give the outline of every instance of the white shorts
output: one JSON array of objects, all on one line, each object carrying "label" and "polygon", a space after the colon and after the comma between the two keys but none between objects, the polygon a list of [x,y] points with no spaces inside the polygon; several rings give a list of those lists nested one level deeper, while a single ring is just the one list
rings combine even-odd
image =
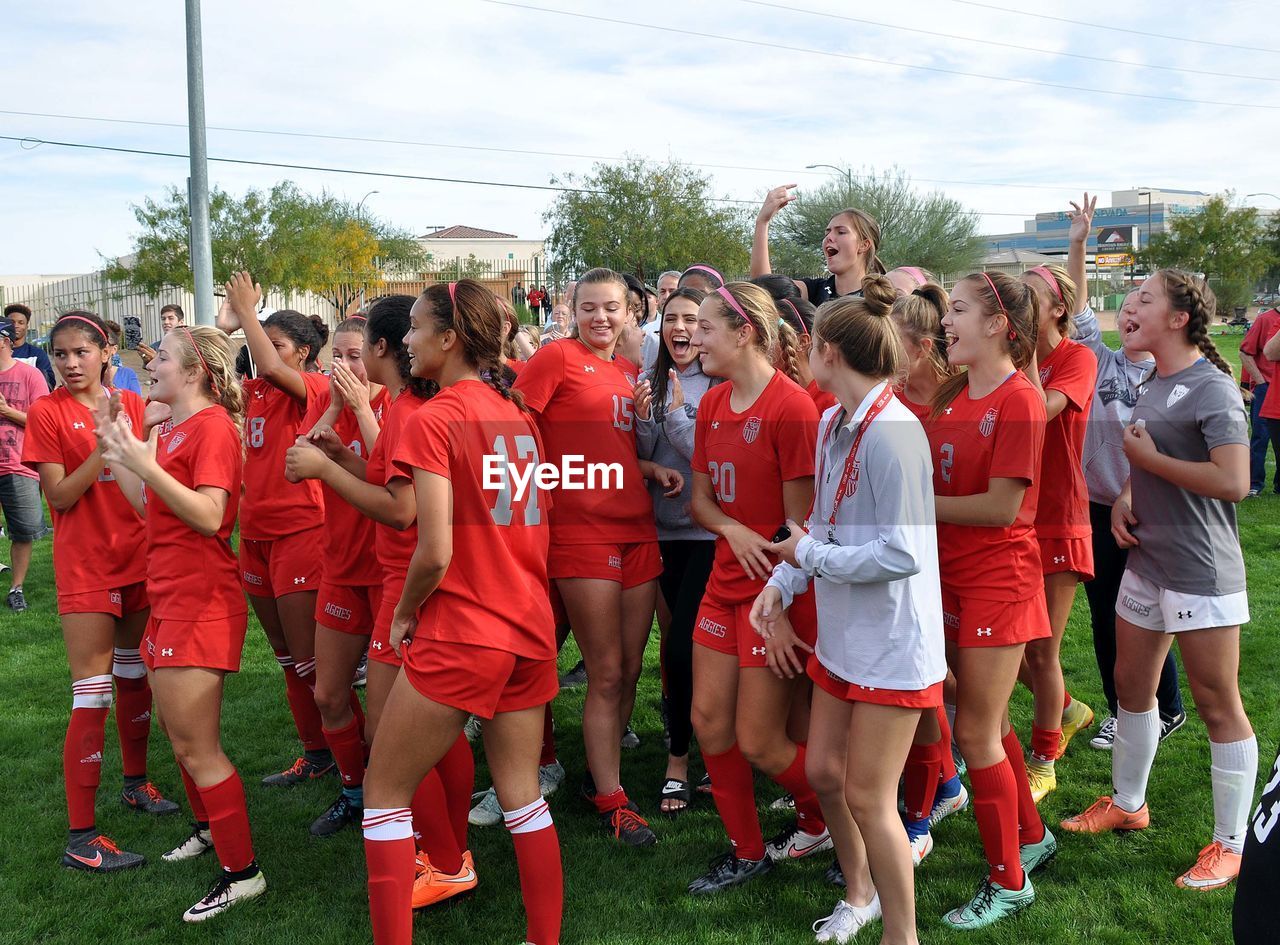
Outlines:
[{"label": "white shorts", "polygon": [[1120,585],[1116,606],[1116,614],[1130,623],[1147,630],[1172,633],[1212,628],[1238,626],[1250,621],[1246,591],[1220,596],[1204,596],[1181,593],[1163,588],[1126,568]]}]

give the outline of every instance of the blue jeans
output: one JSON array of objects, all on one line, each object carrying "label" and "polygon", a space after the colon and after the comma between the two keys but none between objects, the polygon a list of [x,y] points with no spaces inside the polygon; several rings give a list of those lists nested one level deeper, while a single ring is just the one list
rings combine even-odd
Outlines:
[{"label": "blue jeans", "polygon": [[[1256,492],[1262,492],[1265,482],[1267,450],[1270,439],[1269,421],[1265,418],[1261,417],[1259,413],[1270,384],[1259,384],[1253,390],[1253,399],[1250,405],[1251,435],[1250,442],[1250,490]],[[1277,455],[1278,463],[1273,486],[1280,493],[1280,451]]]}]

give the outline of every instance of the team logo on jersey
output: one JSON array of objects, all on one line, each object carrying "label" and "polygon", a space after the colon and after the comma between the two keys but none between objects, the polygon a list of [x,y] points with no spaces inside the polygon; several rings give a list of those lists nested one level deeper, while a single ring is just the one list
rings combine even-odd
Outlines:
[{"label": "team logo on jersey", "polygon": [[171,453],[187,438],[187,431],[183,430],[178,432],[170,437],[167,447],[166,452]]},{"label": "team logo on jersey", "polygon": [[584,365],[584,372],[589,373],[595,373],[596,371],[595,367],[590,365]]},{"label": "team logo on jersey", "polygon": [[305,577],[293,577],[293,585],[304,585],[308,579],[304,576]]},{"label": "team logo on jersey", "polygon": [[766,648],[762,646],[753,646],[751,652],[753,656],[762,656],[766,654]]},{"label": "team logo on jersey", "polygon": [[998,410],[993,407],[987,410],[979,424],[979,430],[983,437],[989,437],[993,431],[998,414]]},{"label": "team logo on jersey", "polygon": [[86,424],[81,421],[73,421],[72,426],[72,430],[79,429],[86,429]]},{"label": "team logo on jersey", "polygon": [[1181,384],[1176,384],[1168,395],[1166,406],[1171,407],[1183,398],[1190,392],[1189,388]]},{"label": "team logo on jersey", "polygon": [[975,632],[978,637],[991,637],[993,634],[993,630],[990,626],[985,628],[977,628]]},{"label": "team logo on jersey", "polygon": [[1052,374],[1053,366],[1041,367],[1039,371],[1040,379],[1042,384],[1046,382]]},{"label": "team logo on jersey", "polygon": [[753,443],[758,437],[761,426],[761,419],[757,417],[751,417],[745,422],[742,433],[745,442],[749,444]]},{"label": "team logo on jersey", "polygon": [[712,421],[710,425],[713,430],[718,429],[720,425],[719,421]]},{"label": "team logo on jersey", "polygon": [[630,386],[634,388],[634,387],[637,382],[637,378],[633,375],[629,373],[624,372],[624,376]]},{"label": "team logo on jersey", "polygon": [[1121,596],[1120,601],[1125,608],[1140,616],[1145,617],[1149,616],[1151,612],[1151,606],[1140,602],[1126,594]]},{"label": "team logo on jersey", "polygon": [[161,653],[161,657],[174,657],[174,650],[171,648],[162,648]]}]

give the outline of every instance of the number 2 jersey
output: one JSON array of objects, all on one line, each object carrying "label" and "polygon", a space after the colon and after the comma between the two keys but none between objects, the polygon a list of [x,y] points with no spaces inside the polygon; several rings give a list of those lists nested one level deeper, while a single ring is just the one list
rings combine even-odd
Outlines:
[{"label": "number 2 jersey", "polygon": [[973,400],[966,386],[936,418],[925,424],[934,463],[934,487],[936,496],[967,496],[986,493],[993,478],[1019,479],[1029,483],[1012,526],[973,526],[938,522],[938,542],[942,585],[962,597],[1001,602],[1021,602],[1043,591],[1043,573],[1035,528],[1046,420],[1043,396],[1019,369],[987,396]]},{"label": "number 2 jersey", "polygon": [[321,525],[323,521],[323,500],[320,485],[315,479],[293,484],[284,479],[285,455],[300,433],[305,433],[303,422],[314,399],[328,395],[329,378],[321,373],[305,372],[300,374],[306,391],[306,403],[302,402],[262,378],[247,379],[243,385],[246,407],[245,435],[246,455],[240,527],[242,537],[251,540],[268,541]]},{"label": "number 2 jersey", "polygon": [[[710,388],[699,404],[692,470],[710,476],[719,507],[729,516],[769,541],[787,518],[783,497],[783,482],[813,476],[819,414],[810,395],[783,373],[777,370],[754,403],[740,413],[731,407],[732,382]],[[715,560],[706,592],[726,604],[753,599],[766,582],[747,577],[726,539],[716,539]]]},{"label": "number 2 jersey", "polygon": [[440,583],[419,609],[415,636],[494,649],[537,660],[555,659],[556,647],[547,576],[550,531],[545,513],[548,496],[528,480],[522,495],[508,464],[525,476],[541,461],[538,431],[532,417],[481,380],[464,380],[445,388],[411,416],[391,458],[397,473],[412,477],[417,469],[449,480],[452,490],[452,558]]}]

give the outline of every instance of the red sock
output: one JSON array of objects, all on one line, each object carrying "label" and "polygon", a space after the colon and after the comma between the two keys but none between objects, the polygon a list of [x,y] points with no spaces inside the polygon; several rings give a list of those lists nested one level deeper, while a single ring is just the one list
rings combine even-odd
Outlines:
[{"label": "red sock", "polygon": [[336,762],[344,788],[362,786],[365,769],[365,748],[360,732],[359,719],[353,719],[350,723],[337,730],[324,729],[323,734]]},{"label": "red sock", "polygon": [[735,744],[726,752],[714,755],[703,750],[703,761],[712,784],[713,799],[735,853],[740,859],[759,860],[765,856],[765,847],[757,812],[754,791],[754,779],[751,767]]},{"label": "red sock", "polygon": [[825,823],[819,802],[815,793],[810,786],[805,771],[805,762],[806,748],[804,744],[797,744],[797,751],[792,763],[786,770],[771,779],[794,796],[797,824],[807,833],[814,835],[821,834],[825,829]]},{"label": "red sock", "polygon": [[624,788],[620,787],[610,794],[596,793],[593,798],[593,802],[598,812],[602,814],[608,814],[627,805],[629,801]]},{"label": "red sock", "polygon": [[553,764],[557,759],[552,708],[552,703],[548,702],[545,708],[543,737],[542,742],[542,750],[539,762],[540,766]]},{"label": "red sock", "polygon": [[984,769],[969,768],[969,775],[973,791],[973,805],[986,857],[990,866],[989,879],[1007,889],[1019,890],[1024,886],[1023,873],[1019,857],[1019,843],[1017,823],[1017,786],[1008,760]]},{"label": "red sock", "polygon": [[941,743],[942,748],[940,780],[946,782],[957,776],[957,772],[951,748],[952,740],[952,729],[944,707],[940,706],[936,711],[939,727],[941,731]]},{"label": "red sock", "polygon": [[312,751],[324,750],[327,746],[324,740],[322,721],[314,699],[314,658],[305,662],[310,668],[304,673],[300,673],[297,665],[287,652],[276,652],[276,658],[285,674],[287,700],[294,720],[297,732],[305,750]]},{"label": "red sock", "polygon": [[73,704],[65,736],[63,755],[65,793],[67,802],[69,827],[73,831],[89,830],[95,826],[95,808],[96,794],[100,781],[106,722],[112,699],[112,676],[100,675],[75,681],[72,686]]},{"label": "red sock", "polygon": [[464,734],[460,733],[454,744],[436,766],[443,786],[449,822],[453,829],[459,850],[469,850],[468,837],[469,823],[468,819],[475,776],[475,765],[473,752]]},{"label": "red sock", "polygon": [[1051,762],[1056,759],[1061,738],[1061,729],[1050,730],[1042,729],[1032,724],[1031,752],[1037,761]]},{"label": "red sock", "polygon": [[1070,706],[1073,700],[1071,694],[1064,687],[1064,697],[1063,706],[1064,710]]},{"label": "red sock", "polygon": [[391,809],[366,809],[363,818],[364,843],[367,863],[370,915],[375,945],[412,945],[412,897],[415,853],[411,815],[407,808]]},{"label": "red sock", "polygon": [[147,770],[148,741],[151,725],[152,694],[139,651],[116,648],[114,652],[113,671],[116,697],[116,722],[120,743],[123,775],[127,778],[144,778]]},{"label": "red sock", "polygon": [[563,871],[558,838],[546,801],[540,799],[518,811],[504,812],[504,821],[512,836],[520,878],[521,890],[527,916],[526,942],[532,945],[559,945],[563,904]]},{"label": "red sock", "polygon": [[365,741],[365,732],[366,720],[363,706],[358,694],[355,689],[350,689],[350,705],[352,713],[358,725],[358,729],[361,741]]},{"label": "red sock", "polygon": [[415,792],[411,803],[413,828],[417,836],[420,847],[434,866],[443,872],[455,874],[462,868],[462,853],[448,815],[444,789],[437,769],[433,769],[423,778]]},{"label": "red sock", "polygon": [[1021,744],[1014,729],[1011,726],[1002,741],[1015,782],[1016,789],[1020,844],[1037,843],[1043,839],[1045,828],[1032,796]]},{"label": "red sock", "polygon": [[[944,750],[942,740],[933,744],[925,745],[912,745],[907,758],[905,768],[905,786],[904,799],[906,807],[906,816],[912,821],[920,821],[930,817],[938,784]],[[946,746],[946,753],[949,753],[949,742]]]},{"label": "red sock", "polygon": [[208,814],[209,826],[216,852],[223,868],[233,872],[245,869],[254,861],[254,855],[243,786],[237,771],[233,770],[232,774],[218,784],[198,790]]},{"label": "red sock", "polygon": [[188,801],[191,808],[193,817],[199,825],[207,827],[209,822],[208,815],[198,787],[188,771],[179,763],[179,768]]}]

